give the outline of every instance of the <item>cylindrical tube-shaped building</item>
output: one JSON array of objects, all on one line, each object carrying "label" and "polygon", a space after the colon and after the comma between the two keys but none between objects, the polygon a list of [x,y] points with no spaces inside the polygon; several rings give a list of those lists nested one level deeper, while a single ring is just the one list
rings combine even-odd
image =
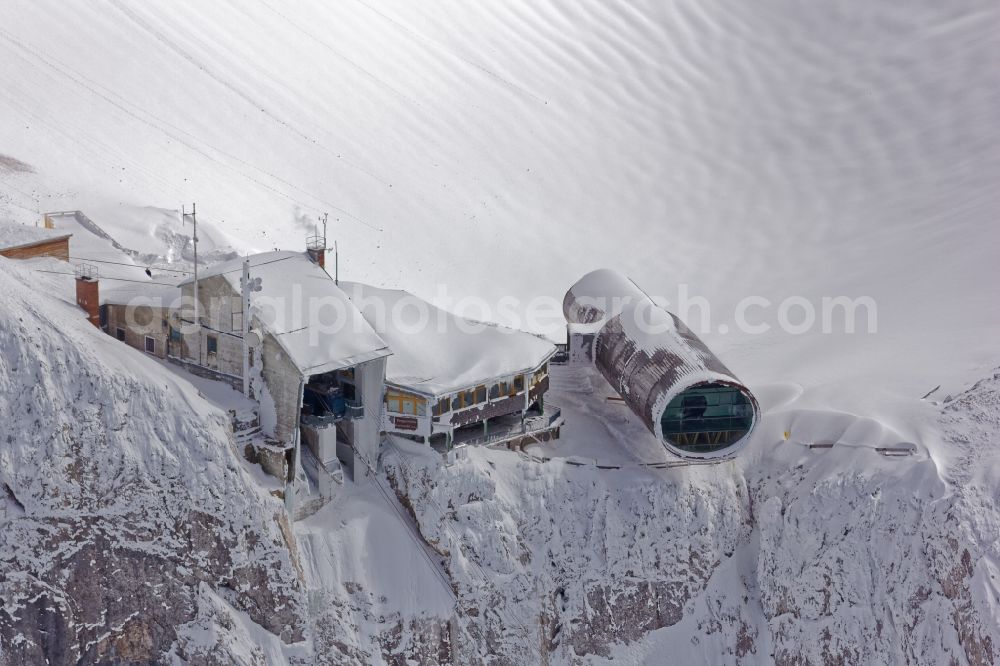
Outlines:
[{"label": "cylindrical tube-shaped building", "polygon": [[603,269],[587,274],[568,291],[563,304],[564,315],[571,324],[589,324],[596,329],[591,354],[595,366],[631,409],[670,452],[682,457],[707,459],[732,455],[745,444],[759,417],[759,408],[755,397],[682,321],[656,304],[629,279],[613,271]]}]

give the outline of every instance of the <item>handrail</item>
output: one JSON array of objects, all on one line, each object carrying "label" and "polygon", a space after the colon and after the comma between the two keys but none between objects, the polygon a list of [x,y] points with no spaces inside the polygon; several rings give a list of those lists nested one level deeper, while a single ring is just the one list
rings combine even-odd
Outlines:
[{"label": "handrail", "polygon": [[561,418],[561,408],[553,406],[550,414],[548,410],[541,415],[527,419],[520,425],[491,434],[462,440],[454,446],[487,444],[504,441],[517,437],[541,432],[552,428]]},{"label": "handrail", "polygon": [[364,405],[358,401],[354,400],[345,400],[345,411],[344,418],[355,419],[363,419],[365,414]]},{"label": "handrail", "polygon": [[345,400],[345,408],[343,412],[339,414],[332,412],[328,412],[322,415],[308,414],[300,417],[300,422],[306,425],[316,427],[326,427],[337,423],[343,420],[359,420],[364,418],[365,414],[364,405],[357,401]]}]

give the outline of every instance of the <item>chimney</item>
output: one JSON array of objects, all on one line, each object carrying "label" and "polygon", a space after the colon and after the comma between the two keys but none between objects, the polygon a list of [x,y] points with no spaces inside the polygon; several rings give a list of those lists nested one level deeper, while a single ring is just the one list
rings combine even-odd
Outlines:
[{"label": "chimney", "polygon": [[325,270],[325,259],[326,241],[325,237],[317,235],[308,237],[306,242],[307,246],[307,253],[311,261],[317,264]]},{"label": "chimney", "polygon": [[77,303],[87,314],[88,319],[95,327],[100,327],[100,314],[99,291],[98,272],[96,266],[89,264],[81,264],[75,267],[76,285],[76,297]]}]

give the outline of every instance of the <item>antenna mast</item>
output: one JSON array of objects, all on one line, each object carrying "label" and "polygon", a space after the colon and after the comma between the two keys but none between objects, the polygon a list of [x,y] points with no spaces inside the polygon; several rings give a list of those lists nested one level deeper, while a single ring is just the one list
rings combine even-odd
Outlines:
[{"label": "antenna mast", "polygon": [[[198,282],[198,258],[197,247],[198,241],[196,211],[196,204],[193,202],[192,207],[191,219],[193,226],[194,277],[193,287],[194,299],[194,322],[197,328],[198,334],[198,357],[199,365],[203,364],[200,317],[199,296],[200,286]],[[185,205],[182,205],[182,226],[187,216]]]},{"label": "antenna mast", "polygon": [[250,266],[249,259],[245,258],[243,264],[242,279],[241,279],[242,323],[243,361],[242,365],[243,377],[243,391],[245,396],[249,397],[250,393],[249,358],[249,348],[248,341],[250,326],[249,327],[250,311]]},{"label": "antenna mast", "polygon": [[[335,260],[335,269],[334,278],[335,284],[339,285],[339,253],[336,239],[334,244]],[[323,234],[324,252],[329,249],[327,239],[328,213],[324,213],[322,218],[323,224]]]},{"label": "antenna mast", "polygon": [[251,278],[249,257],[245,257],[243,262],[242,275],[240,282],[241,286],[242,316],[243,367],[243,392],[248,398],[251,394],[250,355],[254,346],[250,344],[252,312],[251,293],[261,291],[261,278]]}]

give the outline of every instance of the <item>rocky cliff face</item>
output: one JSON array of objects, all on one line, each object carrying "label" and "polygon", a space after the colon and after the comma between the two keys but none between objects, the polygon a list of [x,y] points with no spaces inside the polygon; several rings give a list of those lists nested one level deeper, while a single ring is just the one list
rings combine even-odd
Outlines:
[{"label": "rocky cliff face", "polygon": [[557,463],[537,464],[505,452],[478,451],[448,469],[433,458],[404,448],[384,457],[389,478],[411,507],[425,537],[442,553],[459,597],[457,656],[462,663],[579,663],[612,658],[660,664],[666,656],[701,663],[855,664],[949,663],[992,664],[1000,657],[1000,561],[996,435],[1000,418],[1000,375],[985,381],[946,405],[932,426],[954,459],[946,462],[923,455],[889,459],[864,446],[812,450],[762,435],[746,458],[719,466],[637,475],[623,471],[585,469]]},{"label": "rocky cliff face", "polygon": [[615,645],[639,641],[652,631],[677,624],[703,594],[714,571],[752,537],[753,519],[745,479],[734,464],[673,474],[669,479],[623,471],[604,473],[552,462],[542,466],[505,452],[478,451],[453,468],[438,468],[433,457],[398,452],[388,455],[385,462],[393,485],[409,500],[426,538],[444,555],[459,598],[457,654],[461,663],[562,663],[588,656],[610,657]]},{"label": "rocky cliff face", "polygon": [[38,275],[0,259],[0,587],[0,663],[160,663],[171,653],[194,663],[212,651],[214,642],[204,635],[192,642],[189,628],[213,610],[202,598],[210,593],[231,612],[243,614],[259,634],[269,634],[285,645],[304,639],[300,585],[285,539],[290,537],[280,503],[257,489],[231,450],[224,417],[152,361],[130,352],[85,322],[76,307],[36,295]]}]

